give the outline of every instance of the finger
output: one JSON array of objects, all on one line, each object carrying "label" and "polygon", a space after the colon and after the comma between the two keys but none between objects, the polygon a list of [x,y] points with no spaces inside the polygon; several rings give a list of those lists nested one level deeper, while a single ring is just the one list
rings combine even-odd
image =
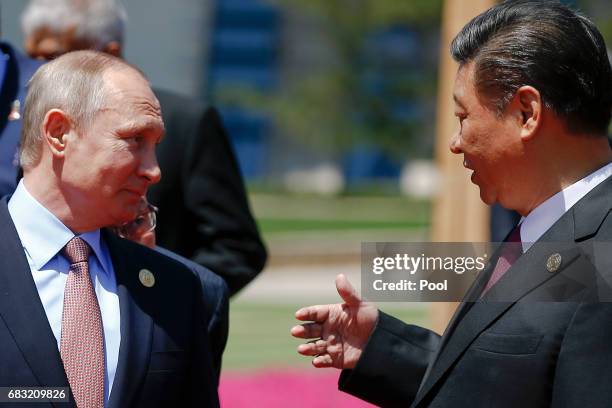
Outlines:
[{"label": "finger", "polygon": [[318,368],[325,368],[332,367],[333,365],[333,361],[332,357],[328,354],[325,354],[317,356],[312,360],[313,367],[314,366]]},{"label": "finger", "polygon": [[298,338],[320,338],[322,331],[322,326],[317,323],[305,323],[305,324],[294,326],[291,330],[291,335]]},{"label": "finger", "polygon": [[295,315],[297,319],[303,321],[307,321],[324,322],[328,318],[330,305],[318,305],[316,306],[311,306],[303,308],[297,311]]},{"label": "finger", "polygon": [[361,303],[361,299],[357,292],[348,280],[345,275],[339,274],[336,278],[335,282],[337,290],[344,302],[350,306],[355,306]]},{"label": "finger", "polygon": [[327,343],[322,340],[316,340],[318,341],[311,342],[304,344],[300,344],[297,349],[297,353],[308,356],[315,356],[321,354],[326,354]]}]

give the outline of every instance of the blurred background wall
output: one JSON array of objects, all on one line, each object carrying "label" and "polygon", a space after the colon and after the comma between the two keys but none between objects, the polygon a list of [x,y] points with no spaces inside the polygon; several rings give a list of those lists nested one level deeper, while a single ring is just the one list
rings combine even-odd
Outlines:
[{"label": "blurred background wall", "polygon": [[[174,90],[221,106],[245,176],[256,187],[331,194],[374,189],[430,197],[435,191],[435,171],[427,161],[433,153],[436,84],[438,59],[441,0],[388,1],[197,0],[128,0],[123,2],[129,15],[125,57],[143,69],[155,86]],[[14,44],[22,44],[19,17],[25,1],[2,1],[2,35]],[[609,2],[602,0],[565,1],[582,9],[593,16],[608,38],[611,31]]]},{"label": "blurred background wall", "polygon": [[[395,2],[360,2],[367,7],[357,13],[344,13],[345,2],[306,2],[247,0],[130,0],[124,2],[129,17],[125,53],[127,59],[144,70],[154,86],[171,89],[221,106],[245,176],[260,186],[286,187],[299,191],[335,193],[381,180],[389,181],[395,191],[407,157],[425,158],[431,154],[433,125],[421,118],[433,116],[440,1],[415,1],[413,7],[398,7]],[[14,44],[22,44],[19,16],[26,2],[5,0],[2,4],[2,37]],[[420,172],[429,171],[421,165]]]},{"label": "blurred background wall", "polygon": [[[201,97],[205,78],[206,56],[209,40],[211,7],[214,2],[209,0],[179,0],[175,1],[155,0],[128,0],[123,2],[129,18],[127,28],[125,46],[125,56],[127,60],[143,69],[154,86],[170,89],[196,97]],[[1,24],[2,37],[18,47],[24,42],[20,26],[20,15],[25,6],[25,1],[12,1],[2,0],[1,5]]]}]

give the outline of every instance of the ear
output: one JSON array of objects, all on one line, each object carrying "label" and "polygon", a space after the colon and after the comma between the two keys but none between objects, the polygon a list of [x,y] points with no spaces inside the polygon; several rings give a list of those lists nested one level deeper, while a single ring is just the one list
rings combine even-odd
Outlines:
[{"label": "ear", "polygon": [[539,91],[531,86],[521,86],[516,92],[514,98],[515,107],[520,114],[521,138],[525,141],[532,139],[536,134],[542,122],[542,117],[543,103]]},{"label": "ear", "polygon": [[66,135],[71,131],[72,127],[70,119],[62,110],[56,109],[51,109],[45,115],[42,126],[43,138],[54,158],[59,158],[63,159],[65,153],[66,141]]},{"label": "ear", "polygon": [[118,58],[121,58],[122,54],[122,50],[121,45],[119,42],[115,41],[111,41],[105,45],[102,50],[104,52]]}]

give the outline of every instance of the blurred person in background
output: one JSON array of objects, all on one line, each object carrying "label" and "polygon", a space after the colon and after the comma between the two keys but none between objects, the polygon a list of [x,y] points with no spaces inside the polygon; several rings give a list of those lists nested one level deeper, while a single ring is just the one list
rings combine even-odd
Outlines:
[{"label": "blurred person in background", "polygon": [[612,407],[612,304],[610,300],[612,221],[612,154],[607,137],[612,112],[612,70],[602,35],[589,19],[556,1],[513,0],[499,4],[472,19],[453,40],[450,53],[459,64],[453,91],[458,127],[450,142],[451,153],[463,155],[464,166],[473,171],[472,180],[480,188],[480,197],[487,205],[497,202],[522,214],[522,219],[464,297],[442,337],[432,331],[404,323],[377,310],[372,304],[362,300],[343,274],[335,282],[344,304],[311,306],[296,311],[297,319],[310,322],[292,328],[294,337],[316,339],[300,345],[297,352],[312,357],[313,366],[343,368],[339,383],[340,389],[383,407]]},{"label": "blurred person in background", "polygon": [[19,169],[19,160],[18,155],[23,109],[27,82],[41,63],[24,55],[7,42],[1,41],[0,46],[0,176],[0,197],[11,193],[15,190],[17,183],[17,176]]},{"label": "blurred person in background", "polygon": [[158,209],[147,201],[146,197],[142,197],[135,220],[112,228],[113,232],[119,236],[142,244],[182,263],[191,269],[198,278],[201,284],[204,311],[203,315],[206,328],[213,361],[213,367],[216,372],[216,378],[218,383],[221,369],[222,357],[227,341],[229,326],[229,318],[228,289],[224,280],[208,269],[196,263],[177,254],[160,247],[156,246],[155,229],[157,224],[156,217]]},{"label": "blurred person in background", "polygon": [[[235,155],[217,110],[194,100],[163,90],[153,89],[161,105],[167,136],[157,149],[158,160],[164,176],[160,183],[149,189],[148,201],[160,208],[156,233],[157,244],[210,269],[225,279],[232,295],[249,283],[263,269],[267,256],[265,248],[250,210],[245,188]],[[31,0],[22,14],[22,27],[24,34],[24,46],[27,53],[34,58],[49,60],[72,50],[95,49],[121,58],[126,15],[122,6],[114,0]]]}]

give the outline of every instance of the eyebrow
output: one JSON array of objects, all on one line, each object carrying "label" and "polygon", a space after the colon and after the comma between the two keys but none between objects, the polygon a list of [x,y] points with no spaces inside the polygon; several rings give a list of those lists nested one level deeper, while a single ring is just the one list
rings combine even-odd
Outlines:
[{"label": "eyebrow", "polygon": [[161,124],[156,121],[147,121],[145,122],[133,122],[124,126],[119,128],[117,132],[121,135],[124,135],[131,132],[143,133],[150,132],[158,132],[159,136],[155,142],[159,143],[164,139],[165,135],[165,127]]}]

